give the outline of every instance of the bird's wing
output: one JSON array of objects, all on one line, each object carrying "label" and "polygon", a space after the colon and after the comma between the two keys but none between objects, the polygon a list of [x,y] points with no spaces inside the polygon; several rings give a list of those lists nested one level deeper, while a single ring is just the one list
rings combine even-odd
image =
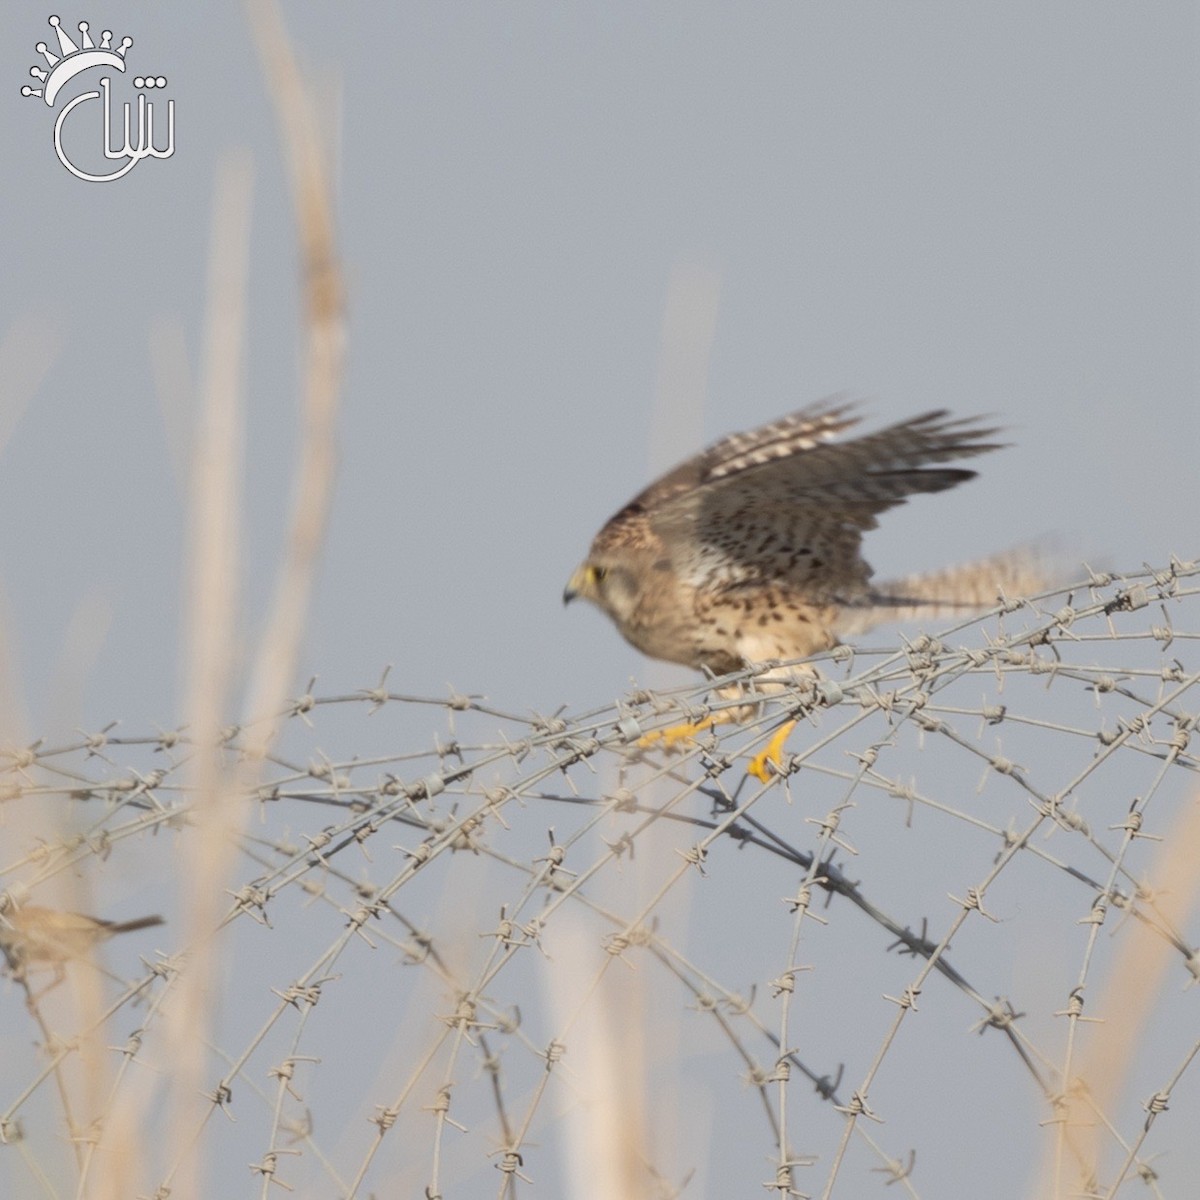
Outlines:
[{"label": "bird's wing", "polygon": [[645,509],[661,509],[673,499],[691,493],[696,489],[733,476],[746,470],[787,459],[813,450],[859,423],[862,418],[854,414],[854,405],[833,396],[752,431],[730,434],[675,467],[643,490],[630,504]]},{"label": "bird's wing", "polygon": [[876,526],[876,515],[918,493],[943,491],[974,476],[974,471],[935,465],[1000,448],[989,439],[998,431],[971,419],[950,419],[944,411],[931,412],[853,440],[834,440],[859,420],[845,404],[827,404],[801,411],[758,430],[725,438],[646,489],[631,505],[669,550],[676,569],[682,577],[724,586],[769,583],[800,587],[815,597],[842,598],[864,589],[872,571],[861,556],[861,533]]},{"label": "bird's wing", "polygon": [[752,467],[761,466],[811,450],[857,424],[861,418],[853,414],[853,405],[833,396],[754,430],[728,435],[674,467],[644,489],[606,522],[593,542],[593,550],[615,545],[658,543],[650,521],[651,515],[664,518],[664,528],[670,528],[672,518],[690,510],[690,503],[702,488]]}]

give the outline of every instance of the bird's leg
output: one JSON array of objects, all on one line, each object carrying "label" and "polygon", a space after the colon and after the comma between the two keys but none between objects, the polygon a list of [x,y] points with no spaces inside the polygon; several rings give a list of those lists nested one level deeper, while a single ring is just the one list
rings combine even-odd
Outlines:
[{"label": "bird's leg", "polygon": [[782,763],[782,748],[787,738],[798,723],[796,719],[789,719],[773,734],[764,750],[752,757],[747,769],[747,773],[754,776],[764,783],[770,780],[772,773],[781,773]]},{"label": "bird's leg", "polygon": [[[748,719],[756,709],[755,705],[724,707],[694,723],[683,723],[647,733],[639,739],[638,744],[642,748],[659,745],[669,750],[680,743],[694,740],[697,735],[720,724],[742,722]],[[739,683],[717,689],[716,694],[724,700],[740,699],[744,694],[744,689]]]},{"label": "bird's leg", "polygon": [[724,711],[706,717],[696,723],[684,723],[653,731],[640,737],[637,744],[642,749],[661,744],[665,749],[672,749],[679,743],[694,740],[698,734],[720,723],[728,722],[731,718]]},{"label": "bird's leg", "polygon": [[[761,716],[763,697],[779,694],[790,687],[812,683],[819,675],[816,668],[803,663],[780,672],[768,671],[754,679],[753,691],[748,692],[745,685],[736,684],[718,689],[717,694],[724,700],[743,700],[747,702],[722,708],[695,723],[679,724],[645,734],[638,741],[639,747],[662,746],[668,750],[683,742],[691,741],[703,731],[725,723],[744,724]],[[787,738],[798,722],[791,718],[774,732],[764,750],[752,757],[747,769],[748,773],[766,783],[776,774],[782,773],[782,750]]]},{"label": "bird's leg", "polygon": [[36,991],[27,991],[26,1004],[31,1012],[35,1011],[37,1005],[40,1000],[58,987],[64,982],[66,977],[64,964],[60,962],[54,964],[54,969],[52,981]]},{"label": "bird's leg", "polygon": [[[798,699],[814,688],[821,675],[817,667],[811,664],[803,663],[792,666],[768,670],[756,678],[755,683],[760,692],[778,695],[790,691],[794,694],[799,692]],[[773,733],[764,749],[751,757],[746,772],[766,784],[774,775],[782,774],[782,753],[784,744],[798,722],[794,718],[786,721]]]}]

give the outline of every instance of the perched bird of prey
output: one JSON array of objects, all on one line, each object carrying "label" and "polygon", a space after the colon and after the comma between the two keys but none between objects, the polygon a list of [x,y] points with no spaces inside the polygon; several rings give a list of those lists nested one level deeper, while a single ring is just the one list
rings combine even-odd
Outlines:
[{"label": "perched bird of prey", "polygon": [[[933,573],[875,585],[861,550],[862,533],[875,527],[877,515],[919,493],[943,491],[974,477],[975,471],[942,465],[1000,448],[996,429],[934,411],[857,438],[838,440],[861,421],[852,404],[824,401],[755,430],[727,436],[654,482],[606,522],[564,590],[564,603],[583,596],[608,613],[626,640],[649,656],[721,674],[777,660],[797,660],[832,648],[842,639],[881,622],[943,617],[993,606],[1000,592],[1023,595],[1045,587],[1044,577],[1030,553],[1019,551]],[[786,727],[749,769],[764,779],[768,760],[777,765]],[[668,742],[714,723],[668,730]],[[779,680],[796,677],[775,669],[760,678]]]}]

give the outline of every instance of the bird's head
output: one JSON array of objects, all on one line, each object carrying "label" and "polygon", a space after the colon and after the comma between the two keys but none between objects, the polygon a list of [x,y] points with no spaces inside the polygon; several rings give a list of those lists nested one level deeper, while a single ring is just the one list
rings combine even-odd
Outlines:
[{"label": "bird's head", "polygon": [[563,593],[564,605],[578,598],[589,600],[603,610],[621,626],[627,621],[639,599],[640,587],[636,574],[629,566],[610,557],[593,555],[577,568],[571,577]]}]

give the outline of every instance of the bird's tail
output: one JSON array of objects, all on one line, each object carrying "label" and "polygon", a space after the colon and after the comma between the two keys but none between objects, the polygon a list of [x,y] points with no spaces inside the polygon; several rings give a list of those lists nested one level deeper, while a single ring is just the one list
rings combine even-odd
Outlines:
[{"label": "bird's tail", "polygon": [[843,637],[857,635],[885,623],[954,621],[994,607],[1003,600],[1019,599],[1038,594],[1064,581],[1064,567],[1044,545],[1017,547],[988,558],[946,568],[936,572],[884,582],[841,611],[836,632]]},{"label": "bird's tail", "polygon": [[164,923],[164,919],[158,915],[154,915],[122,922],[101,922],[106,930],[112,934],[131,932],[145,928],[159,925]]}]

